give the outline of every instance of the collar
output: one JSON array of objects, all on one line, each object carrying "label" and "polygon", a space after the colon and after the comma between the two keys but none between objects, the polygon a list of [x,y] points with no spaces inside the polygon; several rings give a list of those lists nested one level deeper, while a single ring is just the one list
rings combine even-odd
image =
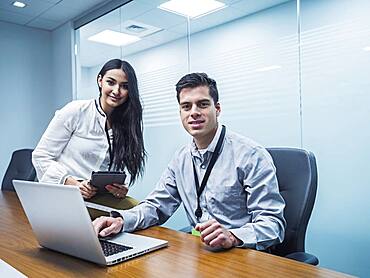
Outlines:
[{"label": "collar", "polygon": [[[218,125],[216,133],[210,144],[208,146],[205,153],[209,152],[213,153],[216,146],[219,138],[221,134],[222,128],[222,124],[218,123]],[[197,147],[193,138],[192,141],[190,145],[190,149],[192,156],[196,156],[199,157],[200,155]]]},{"label": "collar", "polygon": [[96,99],[95,100],[95,106],[99,114],[105,118],[106,118],[106,115],[101,106],[100,101],[100,97]]},{"label": "collar", "polygon": [[102,108],[101,107],[100,103],[99,98],[98,98],[94,100],[95,110],[95,114],[96,120],[102,129],[104,131],[105,131],[106,121],[107,121],[107,117]]}]

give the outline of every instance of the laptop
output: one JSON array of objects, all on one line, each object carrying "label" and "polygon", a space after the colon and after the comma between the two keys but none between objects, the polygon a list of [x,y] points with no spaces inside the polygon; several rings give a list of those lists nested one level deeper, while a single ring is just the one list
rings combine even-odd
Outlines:
[{"label": "laptop", "polygon": [[40,245],[44,247],[102,265],[112,265],[158,249],[167,246],[169,242],[162,240],[123,232],[112,238],[106,239],[97,237],[93,228],[92,223],[83,199],[78,187],[70,186],[66,185],[14,180],[13,184],[26,215],[32,227],[34,233]]}]

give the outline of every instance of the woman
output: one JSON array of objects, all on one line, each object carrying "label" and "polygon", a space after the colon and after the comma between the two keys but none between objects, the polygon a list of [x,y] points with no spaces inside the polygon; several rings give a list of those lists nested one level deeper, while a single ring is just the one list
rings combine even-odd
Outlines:
[{"label": "woman", "polygon": [[32,154],[32,161],[40,182],[59,183],[74,186],[78,186],[84,199],[89,201],[124,209],[133,206],[132,199],[125,197],[129,189],[123,184],[112,184],[105,187],[110,194],[96,195],[97,189],[89,184],[92,171],[105,171],[109,170],[120,171],[127,170],[131,177],[129,184],[133,184],[140,174],[142,176],[146,155],[143,142],[142,125],[142,108],[139,97],[137,79],[133,68],[128,62],[117,59],[113,59],[107,62],[100,71],[97,77],[97,82],[100,94],[98,99],[72,101],[56,113]]}]

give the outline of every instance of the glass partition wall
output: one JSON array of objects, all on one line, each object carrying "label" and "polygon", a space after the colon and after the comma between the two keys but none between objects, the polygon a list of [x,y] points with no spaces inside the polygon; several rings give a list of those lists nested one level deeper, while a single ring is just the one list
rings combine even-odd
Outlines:
[{"label": "glass partition wall", "polygon": [[[182,11],[169,11],[166,0],[134,0],[76,30],[77,52],[77,99],[96,98],[99,94],[96,82],[97,73],[106,61],[113,58],[120,58],[129,61],[135,69],[138,77],[140,93],[144,109],[144,134],[148,158],[144,176],[128,192],[137,199],[143,199],[153,188],[177,148],[190,142],[190,137],[183,129],[180,121],[175,89],[176,82],[187,72],[205,72],[218,82],[222,112],[219,120],[229,128],[261,143],[267,147],[276,146],[301,147],[313,151],[317,158],[319,174],[319,186],[316,202],[307,233],[306,249],[319,257],[321,266],[365,277],[370,271],[364,260],[369,256],[370,239],[366,235],[370,227],[370,213],[370,206],[365,196],[370,196],[369,175],[365,168],[370,164],[370,152],[366,144],[370,138],[366,123],[370,117],[368,86],[370,82],[368,76],[370,61],[370,21],[365,13],[370,7],[366,0],[353,1],[315,0],[288,1],[278,0],[218,0],[222,5],[200,15],[184,15]],[[164,225],[176,229],[188,225],[182,208]],[[336,252],[338,242],[343,240],[344,252]],[[112,32],[125,35],[119,38],[108,39]],[[348,260],[347,254],[352,254],[354,260]]]},{"label": "glass partition wall", "polygon": [[[189,72],[205,72],[216,80],[219,88],[222,111],[220,121],[230,128],[269,146],[276,145],[299,146],[300,142],[298,82],[298,62],[296,8],[295,1],[270,0],[266,1],[238,1],[234,0],[222,1],[225,6],[203,15],[187,16],[172,12],[161,6],[167,2],[162,0],[151,1],[141,0],[131,2],[76,30],[79,51],[77,67],[77,99],[84,99],[98,96],[96,76],[104,62],[112,58],[120,58],[129,61],[135,69],[139,80],[139,88],[144,108],[144,133],[148,159],[144,177],[129,192],[141,200],[153,188],[174,153],[178,148],[191,140],[183,128],[179,119],[179,110],[176,98],[175,85],[182,76]],[[122,46],[108,44],[119,43],[120,38],[98,42],[95,38],[108,30],[135,37],[136,41],[130,43],[122,37]],[[168,221],[166,225],[173,228],[180,228],[188,224],[181,208],[177,215]]]},{"label": "glass partition wall", "polygon": [[221,119],[228,127],[249,137],[267,146],[300,146],[298,75],[298,57],[296,1],[229,1],[229,6],[221,11],[199,18],[190,19],[190,53],[191,71],[205,71],[218,82],[222,110]]},{"label": "glass partition wall", "polygon": [[350,1],[320,0],[302,1],[300,12],[301,16],[301,39],[302,61],[301,66],[302,80],[301,84],[303,109],[303,146],[316,154],[319,170],[319,188],[306,242],[311,252],[319,254],[322,265],[362,277],[370,277],[369,259],[370,255],[370,203],[367,198],[370,194],[370,149],[369,145],[370,139],[369,123],[370,115],[370,21],[368,13],[370,9],[370,2],[365,0]]}]

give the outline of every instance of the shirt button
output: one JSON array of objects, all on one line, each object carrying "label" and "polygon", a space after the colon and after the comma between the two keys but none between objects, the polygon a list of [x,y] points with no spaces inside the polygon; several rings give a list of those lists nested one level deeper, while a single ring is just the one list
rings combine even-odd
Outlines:
[{"label": "shirt button", "polygon": [[201,166],[202,169],[205,169],[206,167],[203,163]]}]

